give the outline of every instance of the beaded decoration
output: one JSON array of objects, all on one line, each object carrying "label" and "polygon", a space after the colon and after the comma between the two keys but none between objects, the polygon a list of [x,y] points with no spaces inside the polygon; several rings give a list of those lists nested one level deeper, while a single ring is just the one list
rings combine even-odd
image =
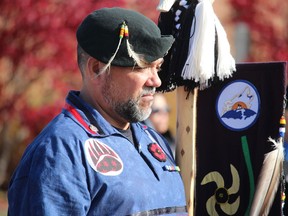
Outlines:
[{"label": "beaded decoration", "polygon": [[138,66],[143,67],[145,66],[145,61],[143,61],[143,55],[137,53],[133,50],[133,46],[129,43],[129,30],[127,25],[125,21],[123,21],[121,26],[120,28],[119,37],[119,41],[116,49],[114,53],[105,66],[101,69],[99,74],[103,73],[104,72],[109,68],[110,68],[112,62],[116,56],[118,52],[123,39],[125,39],[127,47],[127,49],[129,57],[133,58],[135,62]]}]

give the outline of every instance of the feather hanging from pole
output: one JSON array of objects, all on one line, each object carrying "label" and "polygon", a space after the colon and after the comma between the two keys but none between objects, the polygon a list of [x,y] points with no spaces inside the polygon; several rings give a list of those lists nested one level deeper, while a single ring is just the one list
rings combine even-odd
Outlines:
[{"label": "feather hanging from pole", "polygon": [[256,190],[254,195],[253,202],[251,207],[250,216],[268,215],[269,212],[272,205],[279,185],[282,172],[284,156],[283,138],[281,137],[276,141],[269,137],[268,141],[272,142],[274,145],[274,149],[270,152],[266,154],[264,160],[263,164],[258,181]]}]

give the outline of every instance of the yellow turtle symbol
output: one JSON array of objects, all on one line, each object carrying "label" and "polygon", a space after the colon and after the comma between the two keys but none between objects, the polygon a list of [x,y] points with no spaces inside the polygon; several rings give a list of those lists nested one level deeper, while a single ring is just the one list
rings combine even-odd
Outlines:
[{"label": "yellow turtle symbol", "polygon": [[239,207],[240,202],[240,198],[239,195],[235,201],[236,202],[231,203],[227,202],[229,201],[229,196],[233,194],[236,194],[239,190],[240,184],[240,180],[239,175],[235,167],[231,164],[230,163],[230,168],[232,176],[232,185],[231,187],[227,189],[224,184],[224,180],[222,176],[219,172],[214,171],[207,174],[203,179],[200,185],[204,185],[211,182],[215,182],[217,186],[217,189],[216,189],[214,194],[207,200],[206,205],[206,209],[209,215],[212,216],[218,216],[218,214],[215,208],[216,204],[220,205],[221,210],[227,214],[228,215],[234,215],[237,211]]}]

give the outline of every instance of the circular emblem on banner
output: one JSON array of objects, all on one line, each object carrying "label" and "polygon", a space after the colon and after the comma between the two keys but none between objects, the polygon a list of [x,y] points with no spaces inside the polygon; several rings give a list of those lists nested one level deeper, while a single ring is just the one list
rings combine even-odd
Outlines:
[{"label": "circular emblem on banner", "polygon": [[226,85],[220,93],[217,100],[216,105],[216,109],[217,115],[221,123],[227,128],[234,131],[239,131],[247,129],[253,125],[256,121],[259,115],[260,109],[260,99],[259,94],[257,90],[253,84],[245,80],[236,80]]}]

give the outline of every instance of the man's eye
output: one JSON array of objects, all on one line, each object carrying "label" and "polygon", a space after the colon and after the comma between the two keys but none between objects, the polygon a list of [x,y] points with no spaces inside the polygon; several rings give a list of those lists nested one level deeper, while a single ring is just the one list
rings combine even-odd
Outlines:
[{"label": "man's eye", "polygon": [[133,71],[138,72],[140,72],[144,70],[145,68],[138,67],[134,67],[133,70]]},{"label": "man's eye", "polygon": [[[139,72],[146,71],[148,69],[152,69],[154,68],[150,66],[144,67],[135,66],[134,68],[133,66],[133,71],[135,72]],[[162,70],[161,66],[157,66],[156,68],[157,72],[160,72]]]}]

